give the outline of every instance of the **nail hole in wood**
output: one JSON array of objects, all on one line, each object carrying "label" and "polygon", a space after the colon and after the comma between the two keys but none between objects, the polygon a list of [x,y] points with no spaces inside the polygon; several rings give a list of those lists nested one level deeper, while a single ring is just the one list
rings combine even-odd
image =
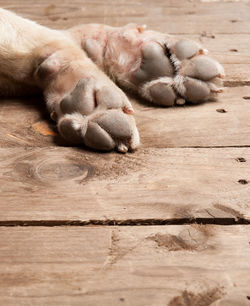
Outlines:
[{"label": "nail hole in wood", "polygon": [[204,30],[201,34],[201,37],[205,37],[215,39],[215,35],[213,34],[209,34],[205,31]]},{"label": "nail hole in wood", "polygon": [[228,112],[224,109],[216,109],[217,112],[221,113],[225,113]]},{"label": "nail hole in wood", "polygon": [[238,180],[239,183],[244,185],[249,183],[246,181],[248,180],[242,179]]},{"label": "nail hole in wood", "polygon": [[234,48],[233,48],[228,51],[234,52],[238,52],[238,50]]},{"label": "nail hole in wood", "polygon": [[246,162],[246,159],[242,157],[238,157],[237,159],[236,157],[236,161],[241,162]]}]

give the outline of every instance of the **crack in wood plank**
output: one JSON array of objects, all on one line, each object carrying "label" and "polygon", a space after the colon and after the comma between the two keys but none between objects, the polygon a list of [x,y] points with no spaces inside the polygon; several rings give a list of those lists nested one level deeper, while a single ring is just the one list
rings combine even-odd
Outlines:
[{"label": "crack in wood plank", "polygon": [[229,81],[224,81],[224,87],[237,87],[246,86],[250,86],[250,81],[248,80],[227,80]]},{"label": "crack in wood plank", "polygon": [[204,224],[225,225],[246,225],[250,224],[250,220],[245,218],[238,217],[232,218],[191,218],[181,218],[159,219],[130,219],[120,220],[116,219],[94,220],[71,220],[73,221],[65,220],[16,220],[0,221],[0,227],[9,227],[20,226],[24,227],[35,226],[49,227],[70,226],[81,226],[79,227],[88,226],[144,226],[167,225],[178,225],[195,224],[199,224],[206,225]]}]

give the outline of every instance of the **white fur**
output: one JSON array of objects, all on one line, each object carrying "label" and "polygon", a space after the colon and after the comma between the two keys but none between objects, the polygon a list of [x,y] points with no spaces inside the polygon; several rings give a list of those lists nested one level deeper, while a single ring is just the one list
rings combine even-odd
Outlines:
[{"label": "white fur", "polygon": [[185,77],[181,76],[182,75],[178,75],[174,77],[174,81],[173,85],[177,92],[182,96],[184,96],[186,91],[186,89],[184,85]]},{"label": "white fur", "polygon": [[72,114],[66,114],[63,118],[71,120],[72,124],[72,127],[76,130],[80,130],[85,129],[85,125],[86,126],[88,121],[87,117],[82,115],[79,113],[74,113]]}]

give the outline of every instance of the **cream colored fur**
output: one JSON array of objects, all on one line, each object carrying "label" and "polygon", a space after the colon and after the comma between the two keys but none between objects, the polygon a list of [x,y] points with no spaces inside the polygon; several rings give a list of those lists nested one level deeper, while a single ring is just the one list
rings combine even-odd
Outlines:
[{"label": "cream colored fur", "polygon": [[[4,9],[0,9],[0,95],[5,96],[14,95],[27,94],[29,90],[33,91],[39,89],[44,91],[46,100],[60,100],[84,74],[84,71],[88,71],[92,70],[96,73],[101,73],[80,48],[70,38],[65,36],[62,32],[50,29],[40,25],[34,22],[23,18],[11,12]],[[47,63],[50,67],[42,73],[38,73],[41,64],[56,51],[56,56],[52,57]],[[64,88],[60,88],[62,83],[66,84]]]}]

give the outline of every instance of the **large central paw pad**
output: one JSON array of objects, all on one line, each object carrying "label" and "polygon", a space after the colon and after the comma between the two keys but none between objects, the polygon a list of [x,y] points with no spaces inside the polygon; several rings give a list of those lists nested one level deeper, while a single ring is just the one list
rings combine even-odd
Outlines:
[{"label": "large central paw pad", "polygon": [[187,101],[193,103],[198,103],[210,100],[214,100],[216,94],[222,91],[222,79],[224,75],[223,67],[216,61],[206,55],[207,51],[203,49],[199,44],[194,41],[183,39],[173,42],[153,41],[154,40],[146,41],[142,47],[141,54],[141,62],[140,67],[131,74],[131,82],[138,86],[142,96],[155,103],[160,105],[171,106],[175,104],[183,104]]},{"label": "large central paw pad", "polygon": [[95,80],[90,78],[81,80],[73,91],[60,102],[57,112],[59,116],[58,123],[58,128],[61,135],[70,142],[77,144],[83,143],[90,148],[106,151],[114,149],[124,153],[129,150],[133,150],[137,148],[139,144],[139,137],[134,118],[131,114],[133,113],[132,107],[125,94],[112,83],[101,85]]}]

